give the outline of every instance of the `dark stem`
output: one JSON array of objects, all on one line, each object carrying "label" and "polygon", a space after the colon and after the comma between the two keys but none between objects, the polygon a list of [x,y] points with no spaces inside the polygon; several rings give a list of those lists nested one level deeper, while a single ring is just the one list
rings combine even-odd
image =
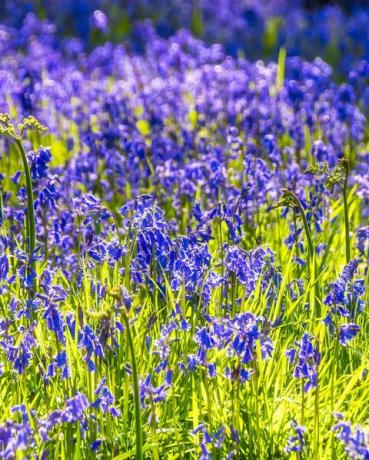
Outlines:
[{"label": "dark stem", "polygon": [[30,168],[28,162],[27,156],[23,145],[21,139],[16,139],[15,141],[21,154],[25,175],[26,179],[27,199],[27,227],[28,249],[28,265],[27,270],[30,275],[31,269],[35,270],[35,260],[31,261],[31,258],[34,257],[34,251],[36,247],[36,231],[34,209],[34,200],[32,182]]}]

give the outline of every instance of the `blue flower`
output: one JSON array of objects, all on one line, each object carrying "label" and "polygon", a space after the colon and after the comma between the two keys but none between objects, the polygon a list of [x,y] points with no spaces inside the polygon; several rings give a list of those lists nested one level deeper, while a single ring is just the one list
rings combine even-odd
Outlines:
[{"label": "blue flower", "polygon": [[335,415],[338,419],[338,423],[331,429],[336,432],[336,436],[343,444],[346,452],[350,458],[356,458],[365,459],[369,458],[369,436],[367,432],[363,430],[360,426],[352,427],[349,422],[343,420],[343,415],[339,413]]},{"label": "blue flower", "polygon": [[46,418],[39,421],[39,430],[41,437],[44,442],[49,441],[49,433],[54,426],[64,423],[71,423],[80,422],[83,429],[86,416],[86,412],[90,405],[87,398],[83,393],[79,392],[75,396],[70,398],[65,401],[65,406],[61,409],[57,409],[48,414]]},{"label": "blue flower", "polygon": [[305,382],[304,387],[304,391],[307,392],[312,388],[317,386],[318,376],[318,368],[321,357],[319,350],[313,345],[313,338],[310,334],[305,333],[297,344],[297,349],[293,348],[286,351],[287,358],[290,364],[295,364],[293,376],[298,379],[303,379]]},{"label": "blue flower", "polygon": [[20,412],[22,419],[21,423],[17,423],[9,420],[0,426],[0,457],[9,460],[14,458],[22,452],[24,452],[35,446],[35,439],[34,432],[31,426],[25,404],[11,407],[11,413]]},{"label": "blue flower", "polygon": [[352,323],[351,323],[339,326],[339,341],[341,345],[346,346],[348,343],[350,341],[357,335],[360,329],[359,325]]},{"label": "blue flower", "polygon": [[357,229],[356,235],[356,239],[357,247],[359,250],[360,254],[364,255],[368,253],[369,245],[369,226],[364,226],[366,227],[361,227]]},{"label": "blue flower", "polygon": [[38,180],[43,178],[47,176],[48,165],[52,158],[51,153],[49,148],[40,147],[37,153],[31,152],[31,172],[33,180]]},{"label": "blue flower", "polygon": [[0,258],[0,280],[6,280],[9,270],[9,264],[8,259],[6,254],[3,254]]},{"label": "blue flower", "polygon": [[64,321],[62,315],[57,306],[57,305],[50,301],[47,305],[43,314],[43,318],[46,319],[47,324],[48,328],[54,332],[57,338],[60,343],[65,344],[64,327]]},{"label": "blue flower", "polygon": [[284,450],[288,453],[295,452],[301,452],[303,449],[306,443],[305,438],[306,428],[302,426],[298,425],[297,421],[293,418],[291,422],[291,427],[294,430],[295,434],[291,436],[287,439],[287,445]]},{"label": "blue flower", "polygon": [[352,259],[343,269],[336,281],[329,286],[329,290],[324,302],[327,306],[331,307],[331,313],[339,316],[348,317],[353,315],[353,309],[357,303],[362,304],[361,298],[365,290],[363,280],[353,280],[354,275],[358,268],[359,262],[357,259]]},{"label": "blue flower", "polygon": [[141,404],[144,408],[147,400],[151,401],[155,403],[161,402],[166,400],[167,394],[166,388],[167,388],[165,384],[155,387],[151,382],[151,375],[148,375],[145,379],[140,382],[140,398]]},{"label": "blue flower", "polygon": [[85,348],[86,352],[84,359],[87,363],[89,372],[94,372],[96,368],[94,361],[92,359],[93,355],[102,358],[104,357],[104,353],[103,348],[97,336],[91,327],[86,324],[80,332],[78,344],[80,348]]},{"label": "blue flower", "polygon": [[99,440],[95,440],[90,446],[90,449],[94,452],[95,452],[101,447],[102,441],[98,439]]},{"label": "blue flower", "polygon": [[114,397],[106,385],[106,378],[103,378],[96,389],[95,394],[99,397],[92,403],[92,407],[96,408],[96,409],[100,408],[104,413],[110,412],[112,416],[116,417],[120,417],[120,411],[114,405],[115,399]]},{"label": "blue flower", "polygon": [[55,375],[55,371],[56,369],[60,369],[62,378],[66,379],[70,378],[70,372],[67,360],[67,356],[66,351],[61,351],[54,357],[54,361],[53,363],[49,365],[47,373],[47,378],[52,377]]}]

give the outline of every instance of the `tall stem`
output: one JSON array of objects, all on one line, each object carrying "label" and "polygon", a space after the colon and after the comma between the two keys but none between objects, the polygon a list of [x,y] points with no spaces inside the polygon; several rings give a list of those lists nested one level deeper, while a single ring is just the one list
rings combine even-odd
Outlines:
[{"label": "tall stem", "polygon": [[126,310],[124,306],[122,306],[121,310],[126,329],[129,348],[130,349],[132,373],[134,392],[135,415],[136,435],[136,460],[143,460],[143,453],[142,449],[143,439],[142,428],[141,413],[139,391],[139,387],[137,365],[135,354],[134,345],[132,335],[130,329],[129,319]]},{"label": "tall stem", "polygon": [[313,306],[312,313],[315,313],[319,318],[321,314],[320,297],[319,286],[316,282],[317,274],[317,264],[315,254],[315,250],[313,240],[311,234],[310,228],[307,220],[305,212],[302,206],[300,201],[297,196],[293,194],[297,206],[300,212],[302,218],[308,245],[309,259],[310,270],[311,276],[311,282],[314,283],[314,293]]},{"label": "tall stem", "polygon": [[[331,384],[331,388],[330,392],[331,406],[330,408],[332,420],[332,426],[335,420],[334,414],[335,404],[335,390],[337,370],[339,362],[339,351],[338,332],[338,328],[335,320],[334,325],[335,333],[335,337],[333,337],[334,344],[333,345],[333,358],[332,363]],[[331,450],[332,460],[336,460],[336,453],[334,440],[332,435],[332,441]]]},{"label": "tall stem", "polygon": [[4,220],[4,210],[3,195],[3,191],[1,185],[0,187],[0,228],[3,224]]},{"label": "tall stem", "polygon": [[345,238],[346,260],[346,264],[350,262],[351,258],[350,243],[350,238],[349,217],[349,213],[347,197],[347,175],[345,181],[343,188],[342,186],[342,189],[344,208],[345,232]]},{"label": "tall stem", "polygon": [[297,198],[298,202],[298,207],[300,211],[300,213],[302,217],[305,233],[307,238],[309,253],[310,258],[313,259],[314,255],[314,247],[309,226],[307,220],[305,212],[299,200]]},{"label": "tall stem", "polygon": [[25,175],[26,179],[27,199],[27,227],[28,249],[28,256],[29,260],[28,273],[33,269],[35,269],[35,262],[34,260],[30,262],[30,260],[33,256],[33,253],[36,247],[36,231],[34,209],[34,200],[32,182],[30,169],[27,157],[22,141],[19,139],[14,140],[21,154]]},{"label": "tall stem", "polygon": [[314,459],[317,460],[319,459],[320,433],[320,418],[319,395],[319,369],[317,369],[317,384],[315,389],[314,408]]}]

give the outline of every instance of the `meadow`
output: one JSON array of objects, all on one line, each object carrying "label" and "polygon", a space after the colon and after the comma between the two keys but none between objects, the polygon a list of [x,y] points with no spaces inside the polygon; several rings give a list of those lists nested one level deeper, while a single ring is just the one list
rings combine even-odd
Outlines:
[{"label": "meadow", "polygon": [[[368,117],[369,42],[363,29],[369,11],[316,10],[313,14],[300,7],[280,22],[274,10],[260,20],[263,39],[258,58],[248,57],[248,48],[259,35],[251,26],[240,36],[235,22],[228,21],[218,36],[214,31],[222,16],[192,15],[192,31],[181,27],[164,37],[154,20],[131,22],[125,41],[114,41],[107,14],[95,10],[89,45],[81,37],[64,37],[56,25],[29,13],[20,25],[0,25],[0,459],[24,459],[154,459],[369,459],[369,327],[368,318],[369,278],[369,143]],[[287,25],[306,14],[312,27],[290,31]],[[329,28],[332,32],[321,49],[313,39]],[[341,24],[346,30],[340,43]]]}]

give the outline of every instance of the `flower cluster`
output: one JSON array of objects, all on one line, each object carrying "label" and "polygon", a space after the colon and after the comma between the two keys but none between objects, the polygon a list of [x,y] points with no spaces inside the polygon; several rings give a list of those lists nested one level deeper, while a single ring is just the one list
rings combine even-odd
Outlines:
[{"label": "flower cluster", "polygon": [[300,341],[296,343],[296,348],[292,348],[286,351],[286,355],[290,365],[295,364],[293,375],[295,378],[300,379],[304,382],[303,387],[304,391],[307,392],[312,388],[317,387],[318,381],[318,369],[321,359],[321,354],[318,349],[313,343],[313,337],[307,333],[304,333]]},{"label": "flower cluster", "polygon": [[336,434],[337,438],[343,443],[345,450],[350,459],[363,459],[368,458],[369,454],[369,438],[368,434],[366,430],[359,426],[353,427],[349,422],[344,420],[343,414],[339,413],[336,416],[338,420],[336,424],[332,429]]},{"label": "flower cluster", "polygon": [[[354,319],[356,312],[362,313],[364,309],[364,303],[363,296],[365,292],[364,279],[353,279],[359,264],[358,260],[354,259],[345,266],[337,280],[329,286],[329,291],[324,301],[325,304],[331,308],[324,320],[325,324],[329,327],[331,333],[335,333],[335,324],[339,318],[343,318]],[[350,322],[342,325],[338,325],[338,334],[339,342],[343,345],[347,345],[348,342],[356,336],[360,329],[359,325]]]}]

